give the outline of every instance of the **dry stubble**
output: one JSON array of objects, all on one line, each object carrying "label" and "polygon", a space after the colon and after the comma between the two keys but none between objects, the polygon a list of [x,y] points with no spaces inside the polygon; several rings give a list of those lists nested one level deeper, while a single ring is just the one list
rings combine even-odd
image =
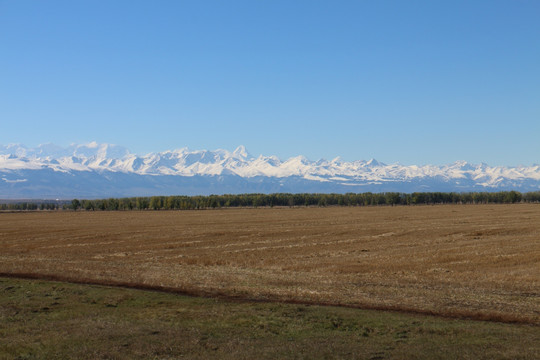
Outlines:
[{"label": "dry stubble", "polygon": [[540,324],[540,206],[532,204],[459,206],[367,207],[232,209],[200,211],[110,212],[45,212],[0,214],[0,273],[53,278],[75,281],[160,288],[201,295],[218,295],[242,298],[342,305],[382,309],[390,309],[459,317]]}]

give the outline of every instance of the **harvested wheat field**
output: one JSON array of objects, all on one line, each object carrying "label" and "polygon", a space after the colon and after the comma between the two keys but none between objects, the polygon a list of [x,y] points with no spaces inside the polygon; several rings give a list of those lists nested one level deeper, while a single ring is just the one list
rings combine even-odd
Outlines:
[{"label": "harvested wheat field", "polygon": [[256,300],[267,300],[394,310],[457,317],[540,325],[540,205],[516,204],[512,205],[445,205],[437,206],[225,209],[199,211],[55,212],[0,213],[0,274],[11,276],[21,276],[160,289],[189,294]]}]

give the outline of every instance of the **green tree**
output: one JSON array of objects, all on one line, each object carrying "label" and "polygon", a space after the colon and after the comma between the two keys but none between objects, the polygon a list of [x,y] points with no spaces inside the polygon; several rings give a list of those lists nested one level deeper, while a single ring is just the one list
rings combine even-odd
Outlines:
[{"label": "green tree", "polygon": [[71,206],[73,210],[75,210],[79,209],[80,205],[81,205],[79,200],[77,199],[73,199],[71,202]]},{"label": "green tree", "polygon": [[149,207],[154,210],[158,210],[162,208],[161,199],[161,197],[155,196],[154,196],[150,198],[150,200]]}]

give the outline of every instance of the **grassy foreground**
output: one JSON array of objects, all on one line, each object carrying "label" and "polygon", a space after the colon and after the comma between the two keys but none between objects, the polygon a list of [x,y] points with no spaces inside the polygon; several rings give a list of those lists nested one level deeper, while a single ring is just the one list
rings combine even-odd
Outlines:
[{"label": "grassy foreground", "polygon": [[231,359],[266,358],[322,359],[327,358],[392,359],[540,359],[540,327],[534,326],[463,320],[453,320],[434,317],[344,308],[271,303],[233,302],[221,300],[189,297],[150,291],[45,281],[0,278],[0,359],[56,359],[63,358],[96,359],[102,358],[113,359],[143,358],[148,359],[207,358]]}]

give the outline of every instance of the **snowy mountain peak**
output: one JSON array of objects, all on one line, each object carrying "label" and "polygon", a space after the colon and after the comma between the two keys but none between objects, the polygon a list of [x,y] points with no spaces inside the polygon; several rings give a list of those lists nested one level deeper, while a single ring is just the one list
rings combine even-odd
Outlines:
[{"label": "snowy mountain peak", "polygon": [[297,163],[303,164],[307,164],[310,162],[307,157],[306,157],[302,155],[298,155],[298,156],[293,157],[287,160],[286,162]]},{"label": "snowy mountain peak", "polygon": [[70,151],[72,148],[72,155],[80,157],[92,157],[104,159],[106,158],[115,159],[120,159],[131,154],[128,149],[117,145],[104,143],[103,144],[99,144],[95,142],[90,143],[81,145],[76,145],[74,144],[69,147]]},{"label": "snowy mountain peak", "polygon": [[20,157],[25,157],[27,153],[27,148],[24,146],[20,144],[9,144],[4,146],[0,145],[0,154],[5,155],[12,155]]},{"label": "snowy mountain peak", "polygon": [[386,165],[382,163],[373,158],[366,162],[366,163],[367,166],[372,167],[382,166]]},{"label": "snowy mountain peak", "polygon": [[476,169],[477,166],[470,164],[466,161],[462,160],[457,160],[459,161],[454,162],[451,166],[455,168],[458,168],[462,170],[472,170]]},{"label": "snowy mountain peak", "polygon": [[41,157],[48,157],[57,158],[62,156],[62,154],[65,150],[61,147],[57,145],[49,143],[45,144],[43,144],[39,145],[36,152],[36,156]]},{"label": "snowy mountain peak", "polygon": [[245,146],[241,145],[240,145],[233,151],[233,155],[240,158],[245,159],[249,157],[251,157],[247,150],[246,150]]}]

